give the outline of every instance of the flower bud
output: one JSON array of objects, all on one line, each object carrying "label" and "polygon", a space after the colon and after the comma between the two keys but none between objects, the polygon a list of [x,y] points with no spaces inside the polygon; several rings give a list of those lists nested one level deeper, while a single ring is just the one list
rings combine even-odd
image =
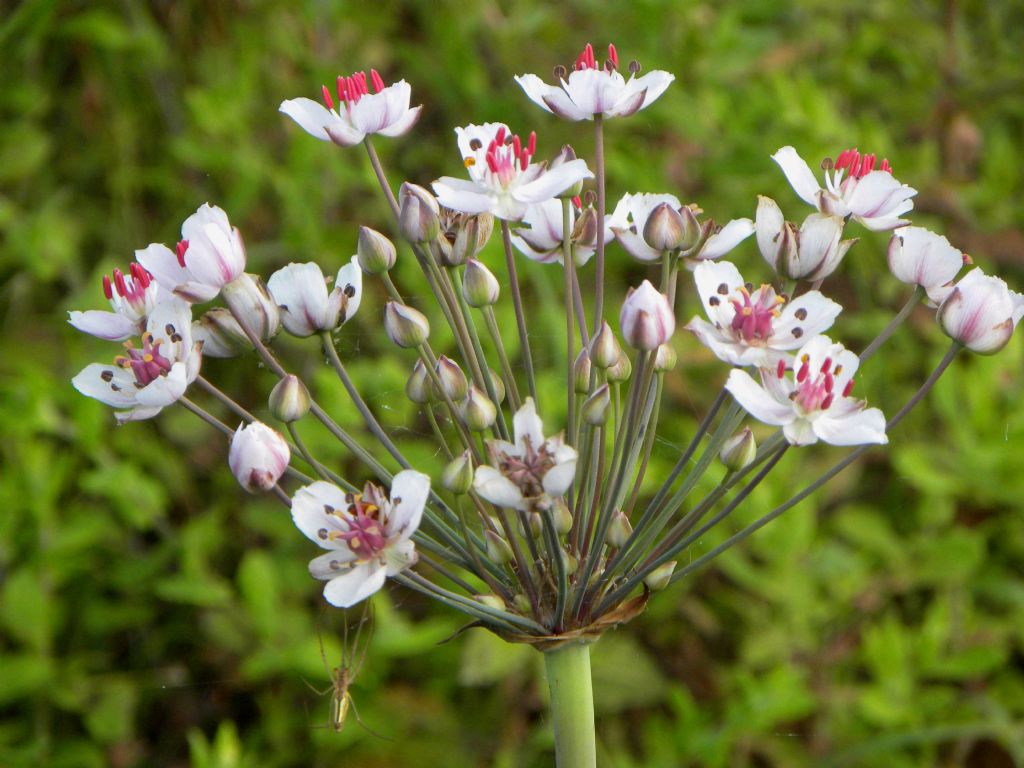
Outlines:
[{"label": "flower bud", "polygon": [[573,516],[566,503],[559,498],[550,510],[552,517],[552,523],[557,534],[562,535],[566,534],[571,530],[573,522]]},{"label": "flower bud", "polygon": [[622,352],[620,347],[619,358],[616,363],[607,369],[606,374],[607,380],[611,383],[628,381],[632,372],[632,365],[628,356]]},{"label": "flower bud", "polygon": [[[471,216],[465,219],[462,226],[457,229],[454,241],[450,243],[444,259],[442,261],[446,266],[453,267],[462,265],[475,256],[477,252],[479,223],[477,217]],[[448,243],[447,238],[439,238],[439,242]]]},{"label": "flower bud", "polygon": [[736,472],[744,468],[755,458],[757,451],[757,445],[753,434],[749,427],[746,427],[725,442],[719,454],[720,461],[732,472]]},{"label": "flower bud", "polygon": [[541,535],[543,528],[543,521],[539,512],[530,512],[525,516],[526,528],[523,523],[524,518],[519,518],[519,530],[524,537],[532,535],[535,538]]},{"label": "flower bud", "polygon": [[1024,295],[1008,289],[1005,282],[997,277],[985,275],[980,268],[975,268],[960,280],[942,302],[937,312],[937,319],[947,335],[974,352],[981,354],[995,354],[1007,344],[1024,311]]},{"label": "flower bud", "polygon": [[588,424],[592,426],[599,426],[605,424],[607,420],[611,401],[609,385],[606,383],[598,387],[593,393],[585,402],[581,410],[582,419]]},{"label": "flower bud", "polygon": [[565,550],[561,550],[561,556],[564,563],[567,576],[572,576],[577,572],[579,565],[579,559]]},{"label": "flower bud", "polygon": [[621,355],[619,345],[609,324],[604,320],[598,332],[592,339],[589,352],[592,363],[601,369],[607,369],[616,363]]},{"label": "flower bud", "polygon": [[898,228],[893,234],[888,249],[888,261],[890,269],[896,278],[905,283],[918,285],[926,289],[945,285],[954,280],[966,261],[962,252],[953,247],[946,238],[921,227],[910,226]]},{"label": "flower bud", "polygon": [[229,358],[237,356],[252,349],[251,341],[228,309],[218,307],[207,311],[192,326],[193,340],[203,342],[202,354],[207,357],[220,358]]},{"label": "flower bud", "polygon": [[357,250],[357,256],[360,267],[369,274],[381,274],[390,270],[396,262],[396,247],[385,235],[362,225],[359,230]]},{"label": "flower bud", "polygon": [[497,564],[502,565],[512,560],[514,555],[512,549],[506,540],[497,533],[488,529],[484,533],[487,555],[488,559]]},{"label": "flower bud", "polygon": [[519,593],[514,596],[513,601],[513,605],[517,612],[523,615],[529,615],[532,609],[531,603],[524,593]]},{"label": "flower bud", "polygon": [[573,370],[574,384],[574,391],[578,394],[585,394],[589,391],[591,371],[592,367],[591,362],[590,355],[587,349],[582,349],[576,359]]},{"label": "flower bud", "polygon": [[659,346],[655,354],[654,365],[654,369],[656,373],[662,373],[670,371],[674,369],[677,363],[677,353],[671,345],[666,343]]},{"label": "flower bud", "polygon": [[472,487],[474,470],[470,454],[468,449],[448,463],[442,472],[442,486],[454,494],[459,495],[467,494]]},{"label": "flower bud", "polygon": [[669,561],[656,568],[644,578],[644,584],[652,591],[658,591],[663,589],[668,586],[677,561]]},{"label": "flower bud", "polygon": [[611,546],[619,549],[625,545],[632,533],[633,529],[629,520],[623,511],[619,510],[613,516],[608,528],[607,539]]},{"label": "flower bud", "polygon": [[495,393],[497,400],[497,406],[504,402],[506,393],[504,381],[493,369],[488,369],[488,371]]},{"label": "flower bud", "polygon": [[495,609],[504,611],[506,606],[503,600],[495,594],[485,594],[483,595],[475,595],[474,600],[488,607]]},{"label": "flower bud", "polygon": [[410,242],[416,244],[433,241],[440,232],[440,210],[436,198],[423,187],[406,182],[401,185],[399,193],[400,212],[399,217],[400,230],[404,238]]},{"label": "flower bud", "polygon": [[644,226],[643,237],[646,243],[652,248],[658,251],[672,251],[681,247],[683,240],[684,222],[681,214],[669,202],[662,202],[652,210]]},{"label": "flower bud", "polygon": [[[577,159],[574,149],[569,145],[564,145],[561,150],[548,164],[549,171],[553,170],[559,166],[573,161]],[[556,196],[561,199],[570,199],[581,194],[583,189],[583,181],[580,180]]]},{"label": "flower bud", "polygon": [[[571,236],[573,244],[578,248],[587,249],[593,249],[596,245],[598,225],[598,213],[593,207],[589,206],[582,210],[575,222]],[[577,265],[582,265],[581,256],[577,252],[576,261]]]},{"label": "flower bud", "polygon": [[311,405],[311,400],[308,390],[302,381],[296,375],[290,374],[282,378],[271,391],[269,398],[269,408],[274,417],[283,422],[290,423],[298,421],[308,413]]},{"label": "flower bud", "polygon": [[467,427],[474,432],[481,432],[490,428],[494,423],[497,413],[496,406],[487,396],[484,392],[474,385],[471,385],[467,396],[460,406],[461,415]]},{"label": "flower bud", "polygon": [[354,316],[360,304],[362,289],[362,271],[358,264],[358,258],[354,257],[339,270],[333,289],[329,292],[323,273],[316,263],[290,264],[272,274],[267,284],[270,293],[281,312],[281,321],[288,333],[300,337],[306,337],[325,331],[331,331]]},{"label": "flower bud", "polygon": [[413,370],[406,384],[405,390],[408,397],[412,402],[422,405],[429,403],[433,400],[433,389],[428,372],[422,360],[417,360],[413,368]]},{"label": "flower bud", "polygon": [[466,397],[468,392],[468,382],[466,376],[457,363],[446,356],[440,355],[435,366],[435,371],[440,382],[440,390],[434,393],[443,400],[445,396],[455,402]]},{"label": "flower bud", "polygon": [[280,329],[281,320],[279,310],[262,279],[259,275],[243,273],[222,288],[222,295],[229,308],[243,322],[262,340],[266,341],[274,337]]},{"label": "flower bud", "polygon": [[288,467],[290,456],[289,446],[279,433],[258,421],[245,426],[241,424],[232,437],[229,452],[229,466],[241,486],[251,494],[272,489]]},{"label": "flower bud", "polygon": [[478,308],[495,304],[498,300],[500,291],[499,283],[491,271],[483,263],[471,258],[466,265],[463,280],[463,295],[466,301],[471,307]]},{"label": "flower bud", "polygon": [[701,240],[702,236],[702,228],[697,216],[702,210],[694,204],[686,205],[679,209],[679,213],[682,221],[682,231],[679,248],[684,251],[689,251],[695,247]]},{"label": "flower bud", "polygon": [[656,289],[649,281],[645,280],[638,289],[632,290],[628,293],[620,313],[620,328],[626,342],[635,349],[646,350],[653,350],[668,340],[675,330],[675,317],[667,297]]},{"label": "flower bud", "polygon": [[420,346],[428,338],[430,329],[429,322],[424,314],[413,308],[393,301],[386,303],[385,312],[385,331],[393,343],[402,348],[412,348]]}]

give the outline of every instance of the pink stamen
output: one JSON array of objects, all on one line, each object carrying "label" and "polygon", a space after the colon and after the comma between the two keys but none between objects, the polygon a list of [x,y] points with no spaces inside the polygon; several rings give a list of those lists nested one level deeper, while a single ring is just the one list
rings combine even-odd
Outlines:
[{"label": "pink stamen", "polygon": [[578,210],[582,210],[582,204],[581,197],[579,195],[572,197],[572,203]]},{"label": "pink stamen", "polygon": [[786,369],[786,365],[785,360],[779,359],[777,366],[777,377],[781,380],[784,376]]},{"label": "pink stamen", "polygon": [[820,410],[827,410],[831,405],[833,401],[833,396],[830,392],[822,402],[820,406]]},{"label": "pink stamen", "polygon": [[104,294],[107,300],[112,300],[113,296],[112,286],[110,278],[104,274],[102,281]]},{"label": "pink stamen", "polygon": [[[856,148],[841,151],[835,162],[835,170],[846,170],[848,178],[859,179],[876,169],[877,155],[873,154],[861,155]],[[892,167],[887,159],[883,159],[878,169],[892,174]]]},{"label": "pink stamen", "polygon": [[615,69],[619,69],[619,62],[616,48],[615,48],[614,44],[609,44],[608,51],[609,59]]},{"label": "pink stamen", "polygon": [[849,397],[854,385],[854,380],[851,378],[844,387],[842,393],[843,398]]},{"label": "pink stamen", "polygon": [[581,54],[577,58],[575,65],[575,70],[596,69],[596,62],[592,45],[588,43]]},{"label": "pink stamen", "polygon": [[740,298],[730,298],[735,313],[731,325],[732,330],[748,343],[765,341],[773,334],[773,322],[778,313],[778,298],[770,287],[763,287],[754,292],[753,297],[744,287],[739,290]]},{"label": "pink stamen", "polygon": [[353,502],[349,505],[345,519],[349,529],[336,536],[346,542],[351,550],[359,555],[360,559],[373,557],[388,546],[378,505],[365,502],[361,496],[356,495]]},{"label": "pink stamen", "polygon": [[185,267],[185,256],[189,246],[189,241],[183,239],[176,244],[176,251],[177,259],[181,267]]},{"label": "pink stamen", "polygon": [[114,285],[119,296],[124,297],[127,295],[127,286],[126,286],[123,274],[119,269],[115,269],[113,272]]},{"label": "pink stamen", "polygon": [[329,109],[334,110],[334,101],[331,95],[329,90],[326,85],[322,85],[322,94],[325,104]]},{"label": "pink stamen", "polygon": [[375,69],[371,69],[371,79],[376,93],[381,92],[385,87],[384,81],[379,74]]}]

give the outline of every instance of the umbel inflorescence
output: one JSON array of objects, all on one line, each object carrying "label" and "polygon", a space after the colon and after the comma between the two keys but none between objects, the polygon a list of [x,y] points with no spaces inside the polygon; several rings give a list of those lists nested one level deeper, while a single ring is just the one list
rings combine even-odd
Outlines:
[{"label": "umbel inflorescence", "polygon": [[[406,182],[395,193],[373,148],[377,135],[398,139],[413,129],[422,107],[411,107],[409,83],[387,85],[376,71],[341,77],[316,100],[297,97],[279,107],[311,136],[344,148],[362,144],[392,213],[395,239],[363,226],[351,258],[342,264],[292,263],[264,279],[248,272],[242,237],[221,208],[205,204],[186,220],[174,249],[156,243],[136,252],[136,262],[102,281],[112,311],[71,312],[74,327],[125,347],[108,362],[89,365],[72,380],[78,390],[115,408],[118,422],[150,418],[178,402],[230,436],[229,467],[247,492],[272,492],[290,509],[297,528],[324,552],[308,564],[330,603],[344,608],[363,601],[391,579],[449,605],[510,640],[546,647],[596,635],[642,611],[650,592],[666,587],[792,506],[888,434],[930,388],[962,347],[987,355],[1005,347],[1024,310],[1024,297],[975,266],[943,237],[910,223],[915,190],[898,180],[889,161],[846,149],[815,174],[792,146],[772,154],[799,198],[815,208],[800,223],[788,222],[776,201],[761,196],[754,217],[718,225],[697,206],[666,193],[626,192],[613,207],[606,202],[606,122],[643,110],[666,92],[674,76],[630,64],[624,77],[613,45],[602,63],[589,45],[569,68],[558,68],[554,85],[528,73],[515,78],[529,99],[559,119],[593,122],[594,152],[585,159],[568,146],[550,155],[535,132],[516,134],[503,122],[456,127],[452,172],[426,187]],[[348,374],[334,340],[358,311],[381,313],[384,332],[410,371],[405,393],[418,407],[448,465],[434,478],[409,464]],[[911,287],[905,307],[859,356],[843,346],[843,307],[828,295],[826,281],[855,244],[857,227],[892,232],[887,257],[892,276]],[[890,419],[861,399],[855,374],[923,300],[953,343],[935,372]],[[650,498],[641,490],[660,421],[664,384],[678,364],[678,351],[700,342],[722,361],[722,389],[676,463]],[[678,557],[739,506],[787,452],[819,442],[858,447],[793,498],[680,569]],[[553,356],[566,384],[557,404],[539,398],[520,269],[559,269],[565,322],[564,350]],[[273,340],[282,331],[310,341],[310,355],[326,355],[366,431],[348,433],[278,358]],[[261,422],[200,374],[201,357],[229,358],[261,370],[277,429]],[[309,452],[294,427],[298,419],[313,419],[362,464],[362,477],[344,477]],[[651,273],[636,287],[606,282],[605,259],[638,259]],[[724,257],[751,237],[766,262],[744,274]],[[242,420],[235,431],[193,401],[194,390],[210,395]],[[421,272],[416,284],[397,286],[389,273],[399,258],[416,260]],[[446,325],[434,328],[406,296],[430,296]],[[384,306],[363,307],[363,280],[379,280],[389,299]],[[510,299],[517,327],[500,328],[493,307]],[[699,481],[709,471],[721,476],[712,491],[696,497]],[[776,428],[757,444],[747,416]],[[676,321],[684,300],[702,307],[686,324]]]}]

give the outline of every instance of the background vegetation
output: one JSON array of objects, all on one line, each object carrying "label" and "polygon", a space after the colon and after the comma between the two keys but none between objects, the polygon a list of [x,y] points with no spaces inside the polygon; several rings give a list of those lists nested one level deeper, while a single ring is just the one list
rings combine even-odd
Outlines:
[{"label": "background vegetation", "polygon": [[[275,111],[282,98],[315,94],[338,73],[374,66],[388,79],[408,78],[425,115],[413,135],[377,144],[393,176],[423,182],[458,169],[451,126],[498,119],[540,134],[542,155],[570,140],[588,157],[590,136],[531,107],[510,76],[569,63],[585,42],[616,42],[622,57],[676,73],[677,81],[654,107],[610,126],[609,197],[628,191],[672,191],[720,220],[753,214],[757,192],[773,195],[794,220],[805,212],[768,156],[788,142],[813,159],[852,145],[890,157],[899,178],[920,189],[914,219],[942,232],[985,267],[1024,287],[1021,139],[1024,134],[1024,9],[1019,2],[762,0],[721,4],[688,0],[545,5],[534,0],[351,3],[25,0],[0,10],[0,766],[266,766],[549,765],[551,749],[537,655],[474,630],[444,644],[461,619],[396,588],[378,596],[371,652],[353,691],[362,719],[380,738],[352,723],[339,735],[325,728],[329,701],[307,688],[329,684],[317,637],[331,666],[339,656],[340,613],[326,610],[305,566],[311,549],[272,500],[245,498],[224,466],[226,445],[189,414],[172,409],[153,422],[115,429],[109,409],[76,395],[68,378],[110,349],[65,325],[67,308],[101,307],[100,277],[151,241],[174,242],[180,222],[206,199],[223,206],[247,237],[251,266],[266,274],[289,260],[315,259],[334,269],[354,251],[356,225],[388,226],[362,153],[315,142]],[[646,616],[597,645],[595,667],[602,763],[608,766],[1024,766],[1024,497],[1021,339],[995,359],[963,358],[883,449],[739,548],[653,602]],[[427,469],[438,464],[417,441],[422,428],[402,394],[406,359],[378,359],[381,300],[371,292],[341,342],[377,409]],[[883,237],[865,235],[827,289],[848,307],[836,334],[856,349],[872,337],[906,295],[885,273]],[[944,340],[923,308],[866,372],[860,390],[892,412],[945,350]],[[679,333],[680,370],[670,381],[670,430],[655,452],[654,479],[668,466],[726,374],[693,340]],[[840,453],[828,448],[791,454],[725,533],[784,497]],[[259,409],[270,383],[247,363],[208,361],[207,373]],[[533,287],[537,335],[559,333],[552,270],[523,265]],[[338,418],[358,426],[312,350],[294,351]],[[616,249],[609,256],[615,286],[640,279],[639,267]],[[752,242],[735,254],[744,269],[765,271]],[[311,430],[309,438],[324,453],[332,447]],[[551,394],[560,386],[554,373],[541,384]],[[415,295],[414,270],[399,275]]]}]

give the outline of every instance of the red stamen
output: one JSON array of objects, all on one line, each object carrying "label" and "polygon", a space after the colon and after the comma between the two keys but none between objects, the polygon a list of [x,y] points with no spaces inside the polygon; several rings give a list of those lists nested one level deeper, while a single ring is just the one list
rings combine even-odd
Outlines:
[{"label": "red stamen", "polygon": [[892,174],[892,167],[887,159],[883,159],[881,164],[879,170]]},{"label": "red stamen", "polygon": [[498,130],[494,137],[493,144],[500,145],[504,144],[504,140],[506,135],[506,128],[503,126],[498,129]]},{"label": "red stamen", "polygon": [[843,388],[842,395],[844,398],[849,397],[854,385],[854,380],[851,378]]},{"label": "red stamen", "polygon": [[329,90],[326,85],[322,85],[322,94],[325,104],[329,109],[334,110],[334,101],[331,95]]},{"label": "red stamen", "polygon": [[785,360],[779,359],[776,372],[779,379],[783,379],[786,368]]},{"label": "red stamen", "polygon": [[386,87],[383,80],[379,74],[375,69],[371,69],[371,78],[374,88],[375,92],[379,93],[381,91]]},{"label": "red stamen", "polygon": [[614,44],[609,44],[608,51],[609,59],[615,69],[619,69],[619,62],[616,48],[615,48]]},{"label": "red stamen", "polygon": [[582,203],[581,199],[579,195],[572,197],[572,202],[577,209],[582,210]]},{"label": "red stamen", "polygon": [[518,135],[514,135],[512,139],[513,153],[516,158],[520,157],[522,149],[521,139]]},{"label": "red stamen", "polygon": [[822,364],[820,369],[821,373],[826,374],[830,371],[832,363],[831,358],[826,358]]},{"label": "red stamen", "polygon": [[102,281],[104,294],[107,300],[112,300],[113,296],[112,286],[110,278],[104,274]]},{"label": "red stamen", "polygon": [[113,274],[114,283],[119,296],[125,297],[128,293],[123,274],[119,269],[114,269]]},{"label": "red stamen", "polygon": [[176,254],[180,266],[185,267],[185,255],[189,246],[189,241],[183,239],[176,244]]},{"label": "red stamen", "polygon": [[833,402],[833,396],[830,392],[826,397],[821,403],[820,410],[827,410]]},{"label": "red stamen", "polygon": [[799,384],[803,382],[807,379],[809,372],[809,366],[807,362],[804,362],[801,366],[797,374],[796,380]]},{"label": "red stamen", "polygon": [[824,385],[825,391],[831,394],[833,390],[834,386],[834,379],[831,373],[825,373],[824,378]]},{"label": "red stamen", "polygon": [[536,132],[532,131],[528,140],[527,147],[527,151],[531,156],[535,154],[536,148]]}]

